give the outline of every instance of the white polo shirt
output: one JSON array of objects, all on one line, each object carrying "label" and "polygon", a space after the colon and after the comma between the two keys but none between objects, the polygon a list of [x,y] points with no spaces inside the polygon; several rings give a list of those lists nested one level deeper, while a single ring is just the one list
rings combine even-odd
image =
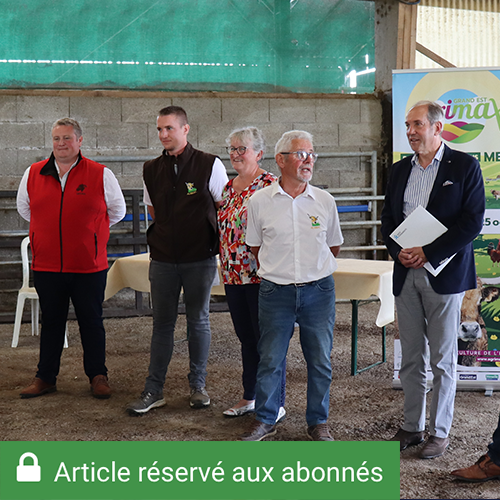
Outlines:
[{"label": "white polo shirt", "polygon": [[255,193],[249,200],[246,239],[247,246],[260,247],[258,258],[260,265],[258,273],[262,278],[280,285],[305,283],[321,279],[333,273],[338,265],[329,247],[342,245],[343,241],[335,199],[327,192],[308,184],[304,193],[294,198],[287,194],[277,182],[273,184]]}]

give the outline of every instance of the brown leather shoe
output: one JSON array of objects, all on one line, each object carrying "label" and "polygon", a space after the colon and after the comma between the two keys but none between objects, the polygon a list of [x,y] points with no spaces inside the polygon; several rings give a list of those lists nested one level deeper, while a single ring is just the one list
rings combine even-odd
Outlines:
[{"label": "brown leather shoe", "polygon": [[431,459],[436,458],[444,454],[449,444],[449,438],[441,438],[434,436],[430,436],[428,440],[422,449],[420,453],[419,457],[423,459]]},{"label": "brown leather shoe", "polygon": [[39,378],[34,378],[30,386],[22,390],[20,394],[21,398],[32,398],[44,395],[50,393],[55,392],[57,389],[55,384],[50,384],[45,382]]},{"label": "brown leather shoe", "polygon": [[260,441],[275,434],[276,434],[276,430],[275,425],[267,424],[261,422],[255,419],[249,431],[241,436],[240,439],[242,441]]},{"label": "brown leather shoe", "polygon": [[327,423],[322,423],[314,426],[309,426],[307,429],[307,434],[310,439],[314,441],[335,441],[331,435],[329,427]]},{"label": "brown leather shoe", "polygon": [[452,471],[451,474],[460,480],[470,482],[485,482],[494,479],[500,479],[500,466],[494,464],[488,455],[482,455],[475,464],[469,467]]},{"label": "brown leather shoe", "polygon": [[406,431],[401,428],[397,431],[394,437],[388,441],[400,441],[400,451],[404,451],[407,447],[420,444],[424,439],[424,432],[412,432]]},{"label": "brown leather shoe", "polygon": [[92,379],[91,384],[91,390],[94,397],[100,399],[106,399],[110,398],[111,394],[111,390],[108,381],[107,377],[104,375],[97,375]]}]

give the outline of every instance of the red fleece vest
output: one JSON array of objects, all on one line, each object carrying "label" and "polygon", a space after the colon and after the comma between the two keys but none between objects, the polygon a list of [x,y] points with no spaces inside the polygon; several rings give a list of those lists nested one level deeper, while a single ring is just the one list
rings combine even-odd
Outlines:
[{"label": "red fleece vest", "polygon": [[30,225],[30,242],[32,250],[32,268],[36,271],[88,273],[102,271],[108,267],[106,246],[109,238],[109,219],[104,195],[103,172],[104,166],[86,158],[82,157],[78,164],[69,172],[63,193],[52,158],[33,164],[30,170],[27,187],[30,201],[31,216]]}]

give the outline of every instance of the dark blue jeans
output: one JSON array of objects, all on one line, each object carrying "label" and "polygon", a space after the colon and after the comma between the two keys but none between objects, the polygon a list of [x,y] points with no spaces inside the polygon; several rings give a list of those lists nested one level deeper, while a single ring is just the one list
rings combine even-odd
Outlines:
[{"label": "dark blue jeans", "polygon": [[256,407],[256,419],[267,424],[275,424],[280,404],[280,382],[282,378],[282,367],[296,323],[300,325],[300,342],[307,365],[308,380],[307,385],[307,400],[306,421],[309,426],[325,423],[328,419],[329,407],[329,394],[332,375],[330,358],[333,341],[333,331],[335,319],[335,289],[333,276],[329,276],[311,283],[296,285],[279,285],[266,280],[261,281],[259,295],[259,322],[261,335],[258,345],[260,357],[257,376]]},{"label": "dark blue jeans", "polygon": [[190,371],[188,375],[189,385],[196,388],[205,387],[206,368],[211,339],[211,333],[209,319],[209,311],[210,293],[217,269],[216,257],[202,261],[177,264],[161,262],[152,260],[150,264],[149,275],[151,286],[151,294],[153,309],[153,331],[151,343],[149,374],[146,380],[145,390],[154,393],[162,392],[168,368],[173,352],[175,326],[178,314],[178,307],[180,291],[184,290],[188,336],[188,346],[190,361]]},{"label": "dark blue jeans", "polygon": [[[226,297],[235,331],[237,336],[241,343],[242,363],[243,369],[242,376],[243,390],[244,388],[243,399],[250,400],[254,400],[256,396],[256,381],[258,364],[260,358],[257,347],[260,336],[258,320],[258,310],[259,284],[231,285],[226,284],[225,289]],[[281,399],[280,406],[285,406],[286,386],[286,357],[283,362],[282,370],[281,391]]]},{"label": "dark blue jeans", "polygon": [[70,300],[73,304],[79,327],[83,351],[84,370],[90,381],[97,375],[101,374],[107,376],[107,369],[105,363],[105,333],[102,317],[102,305],[106,283],[107,269],[96,273],[62,273],[34,271],[34,284],[39,297],[42,316],[42,326],[40,340],[40,357],[36,376],[46,382],[54,385],[59,372]]}]

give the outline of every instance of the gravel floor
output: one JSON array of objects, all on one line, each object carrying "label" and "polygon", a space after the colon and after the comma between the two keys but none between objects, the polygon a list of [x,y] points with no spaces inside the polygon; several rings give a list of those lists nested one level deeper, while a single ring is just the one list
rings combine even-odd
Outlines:
[{"label": "gravel floor", "polygon": [[[17,394],[34,376],[38,355],[38,339],[30,335],[30,324],[23,325],[18,349],[10,348],[13,324],[0,324],[0,413],[3,440],[234,440],[247,429],[251,416],[234,419],[223,419],[222,412],[241,397],[241,374],[239,346],[228,313],[211,313],[213,337],[208,372],[207,388],[212,398],[212,407],[199,411],[189,409],[187,375],[188,363],[187,342],[177,342],[165,386],[166,406],[139,418],[131,418],[124,411],[127,404],[141,393],[147,369],[152,318],[107,319],[108,361],[113,397],[104,401],[91,398],[88,383],[82,368],[82,355],[76,322],[69,323],[69,349],[64,351],[57,392],[38,399],[21,400]],[[388,362],[354,377],[350,377],[350,304],[338,304],[337,321],[332,359],[334,368],[331,396],[330,424],[336,440],[385,440],[393,435],[401,424],[403,393],[391,388],[395,324],[388,327]],[[458,483],[449,476],[450,470],[473,463],[484,451],[498,420],[498,394],[488,398],[479,392],[458,392],[456,399],[456,409],[449,450],[444,456],[434,460],[422,460],[417,457],[418,448],[411,448],[401,453],[401,498],[429,498],[491,499],[500,497],[499,481],[476,485]],[[287,381],[287,418],[279,427],[275,440],[305,440],[305,366],[296,335],[292,341],[288,358]],[[366,366],[381,356],[380,329],[373,326],[378,305],[370,304],[360,308],[360,366]],[[177,336],[181,341],[185,335],[185,317],[179,316]]]}]

